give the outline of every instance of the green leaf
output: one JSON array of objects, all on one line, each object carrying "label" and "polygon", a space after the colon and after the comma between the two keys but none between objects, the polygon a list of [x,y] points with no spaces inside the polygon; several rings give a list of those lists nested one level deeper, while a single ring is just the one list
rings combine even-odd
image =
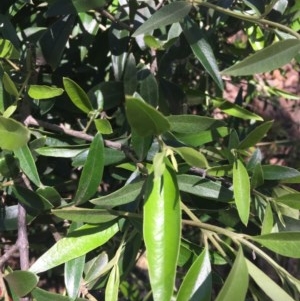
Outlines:
[{"label": "green leaf", "polygon": [[244,257],[242,249],[240,247],[236,258],[229,274],[215,301],[220,301],[245,300],[246,294],[248,289],[248,285],[249,279],[247,266],[246,261]]},{"label": "green leaf", "polygon": [[29,140],[30,136],[30,131],[20,123],[12,119],[0,116],[0,148],[8,150],[15,150],[20,147],[24,146]]},{"label": "green leaf", "polygon": [[59,96],[63,94],[64,90],[60,88],[53,87],[44,85],[30,85],[28,90],[28,94],[31,98],[40,100],[43,99],[47,99]]},{"label": "green leaf", "polygon": [[36,192],[41,196],[47,200],[49,202],[55,207],[60,206],[62,201],[62,199],[60,195],[56,189],[52,187],[47,186],[43,186],[43,187],[38,188]]},{"label": "green leaf", "polygon": [[295,258],[300,258],[299,247],[300,249],[300,233],[298,232],[281,232],[279,233],[272,233],[259,236],[250,237],[252,238],[251,239],[259,243],[265,247],[273,251],[274,252],[284,256]]},{"label": "green leaf", "polygon": [[271,232],[272,230],[274,221],[273,216],[272,208],[270,203],[268,203],[265,210],[264,215],[264,217],[262,225],[261,234],[267,234]]},{"label": "green leaf", "polygon": [[251,182],[251,188],[256,188],[260,186],[264,183],[264,180],[262,168],[260,163],[257,163],[253,169],[252,173]]},{"label": "green leaf", "polygon": [[[70,298],[71,297],[60,295],[62,294],[57,294],[46,291],[39,288],[35,288],[31,293],[34,299],[34,300],[39,301],[74,301],[74,299]],[[75,301],[88,301],[88,299],[78,298],[76,298]]]},{"label": "green leaf", "polygon": [[2,78],[3,84],[3,85],[6,91],[11,95],[17,98],[18,96],[19,98],[19,93],[14,82],[13,82],[9,76],[5,71]]},{"label": "green leaf", "polygon": [[64,77],[63,80],[63,84],[66,92],[71,100],[75,106],[79,108],[82,112],[88,113],[93,110],[93,108],[90,101],[88,96],[87,95],[79,85],[72,80],[68,78]]},{"label": "green leaf", "polygon": [[130,125],[138,134],[143,137],[153,135],[159,135],[169,130],[170,126],[168,121],[161,113],[156,110],[150,105],[147,104],[141,100],[137,98],[131,97],[126,97],[126,101],[125,105],[127,118]]},{"label": "green leaf", "polygon": [[131,141],[132,147],[136,155],[138,160],[143,161],[146,157],[153,141],[152,137],[150,136],[142,137],[138,135],[135,131],[136,130],[132,130],[131,135]]},{"label": "green leaf", "polygon": [[[85,255],[84,255],[77,257],[66,262],[64,266],[64,279],[67,292],[69,297],[75,300],[78,295],[81,285],[83,273],[85,262]],[[69,233],[73,231],[77,226],[77,223],[72,223],[69,229]]]},{"label": "green leaf", "polygon": [[94,195],[98,188],[102,179],[103,172],[104,168],[104,145],[102,137],[100,133],[97,133],[92,142],[89,151],[88,155],[81,174],[80,179],[74,200],[75,204],[78,205],[85,203],[88,199]]},{"label": "green leaf", "polygon": [[177,133],[188,134],[194,134],[211,129],[213,129],[226,125],[223,121],[208,117],[195,115],[172,115],[166,117],[168,121],[170,124],[170,130]]},{"label": "green leaf", "polygon": [[300,41],[297,39],[287,39],[275,43],[259,51],[240,62],[222,71],[222,73],[227,75],[236,76],[251,75],[270,71],[278,68],[288,63],[299,53],[300,45]]},{"label": "green leaf", "polygon": [[260,142],[265,135],[269,130],[272,127],[273,121],[269,121],[262,124],[257,127],[246,136],[244,140],[241,141],[238,147],[238,149],[246,149],[248,148],[256,145],[256,143]]},{"label": "green leaf", "polygon": [[300,193],[288,193],[290,194],[283,195],[274,199],[276,202],[281,203],[285,205],[295,209],[299,209],[300,211]]},{"label": "green leaf", "polygon": [[119,230],[118,224],[114,222],[114,224],[110,226],[106,225],[85,225],[77,229],[60,240],[45,253],[30,267],[29,271],[36,273],[41,273],[77,257],[81,256],[98,247],[104,244],[116,234]]},{"label": "green leaf", "polygon": [[114,220],[119,217],[117,216],[119,215],[114,215],[112,211],[105,210],[101,209],[91,209],[83,208],[71,207],[67,208],[65,207],[61,209],[55,209],[51,211],[53,214],[63,219],[65,219],[78,222],[82,222],[92,224],[96,224],[105,223]]},{"label": "green leaf", "polygon": [[9,40],[1,39],[0,40],[0,58],[11,59],[19,59],[20,54],[19,53],[13,45]]},{"label": "green leaf", "polygon": [[149,70],[149,74],[144,78],[140,81],[139,86],[139,92],[142,98],[146,100],[147,103],[152,105],[153,107],[157,107],[159,98],[158,85],[155,77]]},{"label": "green leaf", "polygon": [[109,261],[108,254],[104,251],[97,256],[92,259],[86,263],[84,269],[85,279],[84,279],[87,284],[88,284],[96,280],[104,273]]},{"label": "green leaf", "polygon": [[42,147],[34,150],[38,153],[38,154],[49,157],[71,158],[72,158],[81,153],[87,146],[88,145],[74,145],[72,146],[56,146]]},{"label": "green leaf", "polygon": [[72,2],[74,6],[75,7],[77,12],[85,12],[94,9],[98,9],[105,5],[106,3],[106,1],[104,0],[88,0],[90,1],[82,0],[72,0]]},{"label": "green leaf", "polygon": [[132,36],[136,37],[141,34],[149,33],[154,30],[161,27],[177,22],[184,18],[189,12],[192,6],[190,3],[183,1],[176,1],[162,7],[162,8],[157,11],[145,22],[134,32]]},{"label": "green leaf", "polygon": [[127,58],[123,78],[124,85],[124,89],[125,95],[133,95],[135,91],[136,93],[138,83],[137,78],[137,74],[136,61],[134,56],[133,53],[130,53]]},{"label": "green leaf", "polygon": [[19,160],[20,166],[23,171],[26,175],[37,187],[41,187],[42,186],[35,162],[31,152],[27,144],[13,151],[15,155]]},{"label": "green leaf", "polygon": [[300,176],[300,172],[298,170],[288,167],[276,165],[263,165],[262,167],[264,179],[267,180],[287,180],[295,177],[299,177]]},{"label": "green leaf", "polygon": [[220,89],[223,90],[224,88],[223,83],[217,63],[212,49],[210,45],[205,38],[203,32],[195,22],[190,18],[186,17],[182,23],[181,23],[184,34],[193,52],[210,76],[211,76]]},{"label": "green leaf", "polygon": [[198,176],[188,175],[179,175],[177,176],[179,188],[182,191],[198,196],[205,198],[223,202],[227,202],[233,200],[233,195],[232,191],[218,183]]},{"label": "green leaf", "polygon": [[243,119],[248,120],[252,120],[263,121],[263,119],[259,116],[258,115],[251,112],[238,105],[225,100],[220,100],[214,99],[213,102],[214,106],[219,108],[222,111],[229,115]]},{"label": "green leaf", "polygon": [[185,300],[194,301],[211,301],[212,279],[212,275],[211,266],[208,251],[206,247],[194,262],[185,276],[179,290],[176,301],[187,301]]},{"label": "green leaf", "polygon": [[247,225],[248,223],[249,216],[250,212],[250,204],[251,200],[250,191],[250,183],[248,173],[244,165],[240,159],[237,159],[233,167],[233,185],[235,204],[236,204],[239,216],[244,225]]},{"label": "green leaf", "polygon": [[20,172],[19,163],[18,159],[16,158],[11,154],[6,154],[1,158],[0,159],[0,175],[7,178],[16,178]]},{"label": "green leaf", "polygon": [[114,265],[110,273],[107,284],[105,290],[105,301],[117,301],[118,299],[118,295],[120,279],[119,271],[119,267],[118,265]]},{"label": "green leaf", "polygon": [[94,120],[95,126],[96,128],[99,133],[104,134],[112,134],[113,132],[113,130],[110,123],[107,119],[96,119]]},{"label": "green leaf", "polygon": [[146,247],[149,270],[150,281],[153,294],[154,301],[167,300],[171,300],[172,295],[175,282],[176,269],[180,244],[181,220],[181,216],[179,192],[175,175],[169,167],[166,167],[161,177],[154,177],[153,172],[147,180],[147,185],[144,208],[144,214],[143,227],[144,239]]},{"label": "green leaf", "polygon": [[198,151],[195,150],[195,149],[188,147],[179,147],[177,148],[172,148],[173,150],[181,156],[186,163],[193,167],[203,168],[207,168],[208,167],[208,163],[204,155]]},{"label": "green leaf", "polygon": [[294,301],[294,298],[293,298],[289,295],[275,282],[271,279],[269,275],[267,275],[263,272],[255,265],[253,263],[246,259],[246,263],[247,265],[248,271],[251,277],[261,290],[273,301]]},{"label": "green leaf", "polygon": [[26,295],[32,291],[37,285],[38,281],[38,277],[34,274],[30,272],[26,271],[13,271],[13,272],[6,275],[4,277],[10,288],[18,297],[22,297]]},{"label": "green leaf", "polygon": [[141,182],[131,183],[126,185],[110,194],[90,200],[89,202],[90,202],[96,205],[101,208],[107,208],[107,209],[126,204],[132,202],[140,195],[144,181],[139,181]]}]

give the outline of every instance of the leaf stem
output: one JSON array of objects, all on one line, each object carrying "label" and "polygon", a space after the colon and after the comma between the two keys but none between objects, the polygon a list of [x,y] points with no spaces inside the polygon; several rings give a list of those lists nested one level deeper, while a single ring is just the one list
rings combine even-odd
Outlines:
[{"label": "leaf stem", "polygon": [[285,32],[293,36],[297,39],[300,40],[300,34],[299,34],[290,28],[284,25],[268,20],[259,18],[254,16],[248,15],[238,12],[233,11],[229,9],[223,8],[209,2],[205,2],[201,0],[192,1],[200,6],[203,6],[225,14],[239,19],[258,24],[264,27],[269,27],[276,28]]}]

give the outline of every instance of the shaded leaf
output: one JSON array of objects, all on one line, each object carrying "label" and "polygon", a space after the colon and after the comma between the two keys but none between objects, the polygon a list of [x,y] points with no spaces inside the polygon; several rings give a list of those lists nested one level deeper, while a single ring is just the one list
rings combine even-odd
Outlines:
[{"label": "shaded leaf", "polygon": [[297,170],[289,167],[276,165],[262,165],[263,175],[265,180],[284,180],[300,176],[300,172]]},{"label": "shaded leaf", "polygon": [[161,177],[154,177],[153,172],[148,179],[145,199],[144,210],[143,231],[147,254],[151,287],[153,294],[154,301],[167,300],[171,300],[175,281],[176,269],[180,243],[181,221],[181,215],[179,193],[177,183],[175,176],[170,168],[166,167]]},{"label": "shaded leaf", "polygon": [[101,208],[112,208],[117,206],[126,204],[134,201],[141,192],[142,187],[144,183],[143,181],[139,181],[141,182],[132,183],[128,184],[117,190],[108,195],[96,198],[89,201],[90,202],[96,205]]},{"label": "shaded leaf", "polygon": [[235,204],[236,204],[239,216],[244,225],[247,225],[249,217],[250,211],[250,204],[251,200],[250,193],[250,183],[248,173],[244,165],[240,159],[237,159],[236,162],[233,167],[233,188],[234,192]]},{"label": "shaded leaf", "polygon": [[242,61],[222,71],[222,75],[223,74],[234,76],[251,75],[259,73],[267,72],[278,68],[288,63],[298,54],[300,47],[300,41],[297,39],[287,39],[275,43],[263,49],[248,57]]},{"label": "shaded leaf", "polygon": [[31,98],[36,99],[46,99],[56,97],[61,95],[62,93],[63,95],[64,90],[60,88],[43,85],[30,85],[28,89],[28,94]]},{"label": "shaded leaf", "polygon": [[272,208],[270,204],[271,203],[268,203],[265,210],[264,217],[262,225],[261,234],[267,234],[271,232],[272,230],[274,221],[273,216]]},{"label": "shaded leaf", "polygon": [[246,261],[244,257],[242,249],[240,248],[230,272],[223,286],[216,299],[216,301],[224,301],[241,300],[245,300],[246,294],[248,289],[248,285],[249,279],[247,266]]},{"label": "shaded leaf", "polygon": [[185,276],[179,290],[176,301],[187,301],[185,300],[194,301],[211,301],[212,279],[212,274],[210,261],[209,254],[208,250],[205,248],[195,261],[194,261],[192,265]]},{"label": "shaded leaf", "polygon": [[[39,288],[35,288],[31,293],[35,300],[40,301],[73,301],[75,300],[69,297],[59,294],[57,294],[46,291]],[[78,298],[76,298],[75,301],[88,301],[88,299]]]},{"label": "shaded leaf", "polygon": [[279,232],[281,233],[277,233],[263,234],[265,235],[251,237],[251,239],[259,243],[265,247],[273,251],[274,252],[284,256],[295,258],[300,258],[299,247],[300,249],[300,233],[298,232]]},{"label": "shaded leaf", "polygon": [[85,225],[77,229],[60,240],[53,246],[49,249],[30,267],[29,271],[36,273],[41,273],[77,257],[81,256],[94,249],[104,244],[118,232],[119,228],[117,222],[112,225]]},{"label": "shaded leaf", "polygon": [[10,288],[17,296],[21,297],[26,295],[32,291],[37,285],[38,281],[38,277],[34,274],[30,272],[26,271],[13,271],[13,272],[6,275],[4,277]]},{"label": "shaded leaf", "polygon": [[15,150],[23,146],[29,141],[30,135],[30,131],[20,123],[12,119],[0,116],[0,148],[8,150]]},{"label": "shaded leaf", "polygon": [[182,1],[177,1],[166,5],[157,11],[145,22],[134,32],[132,36],[136,37],[141,34],[149,33],[153,30],[179,21],[185,17],[190,11],[192,6],[190,3]]},{"label": "shaded leaf", "polygon": [[166,118],[158,111],[138,98],[131,97],[127,97],[125,105],[127,118],[130,125],[139,135],[143,137],[151,135],[159,135],[169,130],[170,126]]},{"label": "shaded leaf", "polygon": [[71,100],[75,106],[79,108],[82,112],[88,113],[93,110],[93,108],[89,99],[87,95],[82,89],[79,85],[72,80],[68,78],[63,78],[63,82],[65,90]]}]

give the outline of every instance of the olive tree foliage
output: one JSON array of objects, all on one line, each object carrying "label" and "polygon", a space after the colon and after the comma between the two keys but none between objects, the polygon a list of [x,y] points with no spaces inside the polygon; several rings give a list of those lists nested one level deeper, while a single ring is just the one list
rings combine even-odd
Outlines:
[{"label": "olive tree foliage", "polygon": [[[259,145],[273,125],[250,110],[249,101],[257,87],[253,75],[271,71],[299,58],[300,43],[299,26],[299,2],[283,0],[210,0],[182,1],[30,0],[8,0],[0,2],[0,114],[1,231],[2,235],[0,298],[7,300],[31,299],[39,301],[54,300],[152,300],[156,301],[261,300],[299,300],[300,281],[281,265],[282,257],[300,258],[299,192],[295,188],[300,181],[300,171],[291,167],[271,165],[265,161]],[[240,92],[233,103],[223,97],[224,82],[247,82],[246,97]],[[51,293],[38,282],[52,275],[63,278],[64,293]],[[146,256],[147,268],[143,273],[135,265],[141,256]],[[294,100],[298,97],[269,86],[269,91]],[[15,254],[19,254],[19,265],[14,262]],[[247,39],[239,41],[237,32]],[[228,40],[236,34],[234,42]]]}]

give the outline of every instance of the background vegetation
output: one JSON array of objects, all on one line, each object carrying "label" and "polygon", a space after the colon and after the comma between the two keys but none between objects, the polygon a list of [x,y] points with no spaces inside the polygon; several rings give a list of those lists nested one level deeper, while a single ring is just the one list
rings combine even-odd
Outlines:
[{"label": "background vegetation", "polygon": [[[271,165],[270,150],[282,143],[295,146],[298,141],[291,141],[286,128],[258,114],[258,103],[264,114],[266,105],[279,103],[282,99],[293,101],[296,107],[299,96],[295,91],[284,91],[266,81],[266,73],[286,65],[297,74],[300,44],[300,2],[284,0],[153,1],[55,0],[44,1],[9,0],[0,2],[0,114],[1,255],[0,300],[128,300],[132,301],[207,300],[269,300],[282,301],[299,300],[300,283],[297,274],[300,243],[299,207],[300,203],[298,162],[284,157],[281,165]],[[228,100],[229,85],[236,87]],[[284,79],[286,67],[279,72]],[[293,168],[285,166],[286,162],[293,164]],[[288,123],[297,130],[297,124]]]}]

